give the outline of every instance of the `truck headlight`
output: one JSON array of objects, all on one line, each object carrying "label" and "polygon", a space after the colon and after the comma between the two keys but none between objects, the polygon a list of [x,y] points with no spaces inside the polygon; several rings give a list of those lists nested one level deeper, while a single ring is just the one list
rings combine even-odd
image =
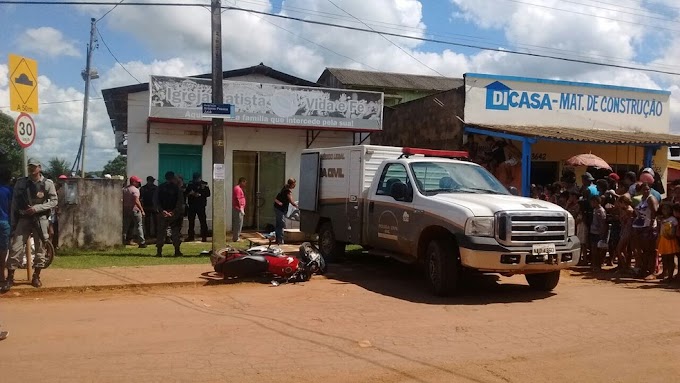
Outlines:
[{"label": "truck headlight", "polygon": [[567,234],[568,236],[572,236],[576,235],[576,227],[575,220],[571,214],[568,215],[567,226]]},{"label": "truck headlight", "polygon": [[494,237],[494,217],[474,217],[467,219],[465,227],[465,236],[488,237]]}]

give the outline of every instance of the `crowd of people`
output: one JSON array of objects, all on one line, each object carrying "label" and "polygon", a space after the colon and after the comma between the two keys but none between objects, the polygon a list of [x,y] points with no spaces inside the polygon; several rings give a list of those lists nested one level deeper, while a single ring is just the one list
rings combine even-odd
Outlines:
[{"label": "crowd of people", "polygon": [[187,241],[195,241],[195,229],[196,217],[199,221],[201,240],[206,243],[209,235],[206,214],[207,199],[211,196],[208,183],[202,180],[200,173],[194,173],[190,183],[185,184],[183,178],[169,170],[165,175],[165,182],[156,185],[154,176],[148,176],[146,185],[142,186],[142,180],[136,176],[130,176],[128,185],[123,189],[123,244],[132,244],[132,239],[136,240],[140,248],[147,247],[146,241],[147,237],[156,239],[157,257],[162,257],[162,248],[165,243],[172,243],[175,250],[174,256],[182,256],[180,248],[182,240],[180,231],[186,216],[189,223]]},{"label": "crowd of people", "polygon": [[581,186],[577,185],[577,177],[573,171],[566,171],[560,181],[546,187],[532,186],[532,197],[554,203],[569,211],[576,221],[577,234],[581,244],[580,266],[590,266],[593,271],[600,271],[604,265],[617,267],[612,269],[616,274],[652,280],[660,279],[667,282],[680,278],[680,273],[674,277],[676,266],[675,258],[680,256],[680,185],[673,185],[666,198],[661,198],[666,191],[659,174],[649,167],[637,172],[627,172],[622,178],[615,172],[596,180],[588,171],[581,176]]}]

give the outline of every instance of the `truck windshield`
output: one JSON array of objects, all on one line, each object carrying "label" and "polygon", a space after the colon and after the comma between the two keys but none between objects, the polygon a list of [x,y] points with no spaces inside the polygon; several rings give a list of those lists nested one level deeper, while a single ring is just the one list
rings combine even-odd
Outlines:
[{"label": "truck windshield", "polygon": [[436,162],[417,162],[410,164],[411,169],[416,179],[416,183],[419,190],[425,195],[433,195],[439,193],[466,193],[489,194],[510,194],[504,186],[492,175],[484,168],[477,165],[458,162],[454,163],[450,162]]}]

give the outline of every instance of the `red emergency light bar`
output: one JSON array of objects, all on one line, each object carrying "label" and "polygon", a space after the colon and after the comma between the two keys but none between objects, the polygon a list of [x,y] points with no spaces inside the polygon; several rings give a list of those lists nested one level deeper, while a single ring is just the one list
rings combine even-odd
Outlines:
[{"label": "red emergency light bar", "polygon": [[433,157],[452,158],[469,158],[469,153],[465,151],[456,151],[440,150],[426,149],[405,147],[402,150],[403,155],[409,156],[412,155],[421,155]]}]

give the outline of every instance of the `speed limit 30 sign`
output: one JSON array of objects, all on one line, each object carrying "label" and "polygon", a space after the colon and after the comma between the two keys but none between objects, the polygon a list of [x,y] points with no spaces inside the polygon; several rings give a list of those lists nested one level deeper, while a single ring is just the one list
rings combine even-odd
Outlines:
[{"label": "speed limit 30 sign", "polygon": [[15,136],[17,141],[22,148],[27,148],[31,146],[35,140],[36,134],[36,127],[34,122],[31,116],[25,113],[21,113],[17,118],[15,124]]}]

